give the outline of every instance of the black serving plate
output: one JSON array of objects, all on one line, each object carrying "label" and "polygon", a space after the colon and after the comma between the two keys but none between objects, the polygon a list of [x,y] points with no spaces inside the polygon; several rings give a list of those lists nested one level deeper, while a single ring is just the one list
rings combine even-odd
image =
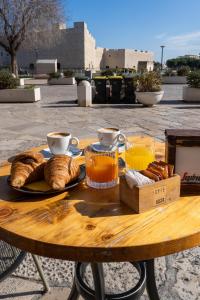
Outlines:
[{"label": "black serving plate", "polygon": [[64,192],[76,186],[81,182],[84,180],[86,173],[85,169],[85,165],[80,165],[80,172],[79,177],[67,184],[63,190],[47,190],[49,191],[32,190],[25,187],[17,188],[12,186],[10,182],[10,176],[7,177],[7,182],[10,187],[15,190],[19,192],[26,193],[26,194],[39,195],[44,195],[42,196],[48,195],[60,193]]}]

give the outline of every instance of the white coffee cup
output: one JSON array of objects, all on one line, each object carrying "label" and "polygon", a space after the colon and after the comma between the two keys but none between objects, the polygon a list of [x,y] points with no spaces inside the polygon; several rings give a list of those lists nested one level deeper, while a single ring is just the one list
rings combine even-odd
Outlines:
[{"label": "white coffee cup", "polygon": [[48,134],[47,135],[47,142],[50,150],[54,155],[59,154],[67,154],[68,151],[70,146],[76,147],[79,145],[79,141],[78,138],[74,137],[72,137],[70,133],[58,132],[52,132]]},{"label": "white coffee cup", "polygon": [[125,143],[126,139],[126,136],[120,132],[120,130],[116,128],[100,128],[98,131],[98,137],[100,144],[107,147],[114,146],[115,146],[120,143]]}]

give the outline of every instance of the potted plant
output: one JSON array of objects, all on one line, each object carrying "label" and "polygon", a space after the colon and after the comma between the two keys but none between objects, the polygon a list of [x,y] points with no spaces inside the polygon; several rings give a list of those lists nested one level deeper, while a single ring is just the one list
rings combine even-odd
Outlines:
[{"label": "potted plant", "polygon": [[192,71],[187,77],[187,82],[188,86],[184,87],[183,90],[183,101],[190,102],[200,102],[200,71]]},{"label": "potted plant", "polygon": [[13,77],[13,75],[9,72],[5,70],[1,70],[0,73],[0,102],[33,102],[41,100],[40,88],[37,88],[33,86],[23,86],[19,87],[19,79]]},{"label": "potted plant", "polygon": [[160,102],[163,97],[164,93],[164,92],[161,88],[161,80],[160,76],[157,72],[151,71],[150,72],[146,72],[138,76],[137,84],[136,99],[145,106],[152,106]]}]

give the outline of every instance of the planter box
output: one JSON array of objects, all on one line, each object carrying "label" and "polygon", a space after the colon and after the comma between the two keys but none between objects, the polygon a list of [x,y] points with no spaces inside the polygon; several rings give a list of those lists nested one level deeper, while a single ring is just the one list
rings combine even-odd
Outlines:
[{"label": "planter box", "polygon": [[164,91],[161,91],[157,92],[136,92],[136,99],[137,99],[139,103],[143,104],[145,106],[152,106],[158,103],[162,100],[164,93]]},{"label": "planter box", "polygon": [[19,88],[17,89],[6,89],[0,90],[0,102],[3,103],[17,102],[26,103],[35,102],[41,100],[41,97],[40,88],[31,88],[29,89]]},{"label": "planter box", "polygon": [[74,77],[69,77],[71,78],[52,78],[48,80],[48,83],[51,85],[74,85],[76,82]]},{"label": "planter box", "polygon": [[188,102],[200,102],[200,88],[193,88],[187,87],[183,87],[183,101]]},{"label": "planter box", "polygon": [[156,207],[166,204],[170,203],[179,199],[180,197],[180,175],[174,175],[173,177],[159,181],[154,183],[139,187],[140,186],[135,186],[131,190],[126,181],[125,176],[120,176],[120,200],[137,213],[142,213]]},{"label": "planter box", "polygon": [[162,79],[162,83],[165,84],[186,84],[187,82],[187,77],[185,76],[163,76]]}]

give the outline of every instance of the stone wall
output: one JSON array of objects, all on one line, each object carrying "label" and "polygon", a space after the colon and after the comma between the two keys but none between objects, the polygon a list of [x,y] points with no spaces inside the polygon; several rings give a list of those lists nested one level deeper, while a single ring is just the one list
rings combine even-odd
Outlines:
[{"label": "stone wall", "polygon": [[35,63],[36,59],[36,55],[40,59],[58,59],[58,64],[59,62],[62,68],[85,69],[85,63],[84,40],[84,35],[86,24],[83,22],[74,23],[74,28],[62,29],[61,34],[60,41],[54,45],[50,46],[40,47],[36,53],[34,49],[24,49],[19,52],[18,57],[18,61],[21,66],[28,68],[31,63]]},{"label": "stone wall", "polygon": [[125,49],[106,49],[105,53],[104,54],[104,67],[114,68],[118,67],[119,68],[124,68],[125,66]]},{"label": "stone wall", "polygon": [[95,69],[96,65],[96,41],[87,28],[86,24],[85,23],[84,34],[84,69]]},{"label": "stone wall", "polygon": [[104,58],[104,54],[106,50],[103,48],[97,47],[96,50],[95,65],[95,70],[97,70],[104,69],[105,67]]},{"label": "stone wall", "polygon": [[[152,70],[153,66],[153,52],[124,49],[115,49],[97,48],[95,39],[89,31],[86,24],[83,22],[75,22],[73,28],[68,28],[63,24],[57,28],[59,30],[60,38],[58,41],[51,44],[42,46],[37,49],[33,45],[33,47],[20,50],[17,56],[19,66],[23,68],[29,68],[31,64],[35,64],[37,59],[57,59],[61,68],[78,69],[90,69],[95,70],[104,69],[107,65],[110,68],[131,68],[135,67],[137,70],[139,62],[146,62],[147,68]],[[7,57],[5,51],[0,49],[0,64],[5,65],[9,63],[9,57]],[[1,58],[1,52],[2,51],[3,55]]]},{"label": "stone wall", "polygon": [[[127,68],[131,68],[135,67],[136,70],[138,70],[138,66],[139,62],[146,62],[147,69],[149,70],[153,64],[153,54],[152,52],[142,51],[137,50],[125,49],[125,67]],[[148,62],[152,62],[152,65],[148,64]]]}]

